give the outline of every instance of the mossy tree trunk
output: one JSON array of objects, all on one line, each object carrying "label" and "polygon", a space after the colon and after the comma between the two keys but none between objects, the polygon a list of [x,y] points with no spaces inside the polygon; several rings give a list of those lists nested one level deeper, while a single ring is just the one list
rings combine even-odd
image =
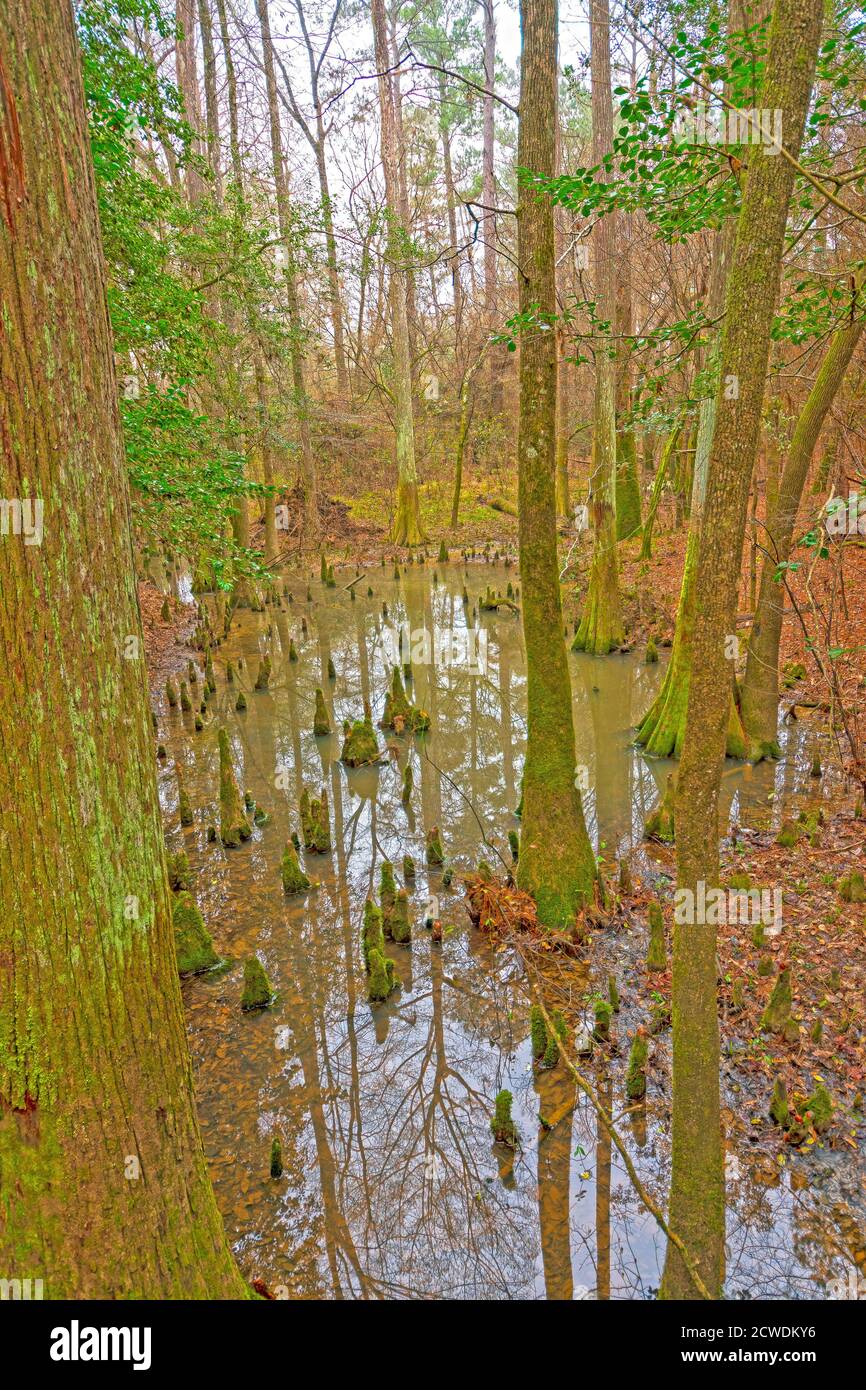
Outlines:
[{"label": "mossy tree trunk", "polygon": [[617,451],[616,478],[616,518],[617,540],[625,540],[637,534],[641,526],[641,496],[637,466],[637,450],[634,426],[630,417],[633,409],[632,348],[630,340],[634,331],[634,319],[631,266],[632,218],[629,213],[616,213],[615,236],[621,252],[616,295],[616,325],[619,342],[616,385]]},{"label": "mossy tree trunk", "polygon": [[[716,419],[716,398],[714,394],[703,399],[700,406],[692,484],[687,545],[671,656],[658,694],[638,727],[636,738],[652,755],[678,758],[682,752],[692,659],[692,635],[695,613],[695,579],[698,548],[706,497],[708,470]],[[720,318],[724,308],[726,286],[736,235],[736,219],[729,219],[717,233],[713,247],[707,313],[711,321]],[[744,754],[742,734],[732,694],[727,752]],[[718,344],[710,347],[710,361],[718,372]],[[648,517],[644,534],[646,544],[652,529],[652,520]],[[672,435],[665,446],[665,455],[672,444]]]},{"label": "mossy tree trunk", "polygon": [[460,395],[460,415],[455,454],[454,488],[452,500],[450,523],[452,528],[456,529],[459,523],[459,512],[461,496],[465,449],[472,417],[474,380],[486,356],[489,340],[486,340],[475,360],[466,369],[461,386]]},{"label": "mossy tree trunk", "polygon": [[178,980],[133,562],[128,492],[81,74],[71,6],[50,0],[0,0],[0,55],[3,77],[0,134],[5,193],[0,241],[0,433],[5,491],[44,501],[43,544],[25,547],[17,536],[0,540],[0,637],[6,657],[0,691],[0,882],[0,1267],[5,1275],[43,1278],[46,1298],[228,1298],[245,1296],[215,1204],[199,1134]]},{"label": "mossy tree trunk", "polygon": [[[768,516],[762,568],[758,600],[752,627],[741,694],[742,717],[748,733],[767,753],[777,753],[778,681],[779,650],[786,589],[775,577],[779,566],[789,560],[798,512],[814,450],[826,417],[841,386],[864,327],[863,309],[835,333],[814,383],[797,420],[779,488],[776,509]],[[862,272],[856,281],[858,290],[863,282]]]},{"label": "mossy tree trunk", "polygon": [[[600,217],[593,231],[594,268],[596,315],[604,325],[594,339],[595,378],[594,419],[589,504],[594,536],[588,591],[581,621],[573,643],[574,649],[604,655],[620,645],[624,634],[618,576],[616,506],[616,374],[612,343],[616,314],[616,276],[614,256],[614,217]],[[613,139],[613,116],[611,82],[609,0],[591,0],[591,52],[592,162],[597,166],[611,153]]]},{"label": "mossy tree trunk", "polygon": [[[528,327],[521,340],[518,442],[519,534],[523,624],[527,666],[527,744],[523,778],[523,815],[518,877],[521,886],[536,898],[540,919],[548,926],[565,927],[592,890],[596,870],[575,778],[575,750],[570,680],[562,634],[562,615],[557,556],[555,486],[556,334]],[[557,99],[557,0],[521,0],[522,48],[518,167],[543,176],[553,172]],[[549,322],[555,313],[553,212],[549,202],[525,184],[520,191],[517,211],[520,312]]]},{"label": "mossy tree trunk", "polygon": [[[706,504],[697,557],[692,662],[685,733],[677,789],[676,821],[679,887],[695,890],[700,880],[710,887],[719,885],[718,802],[730,703],[726,639],[734,630],[749,489],[759,435],[770,340],[794,170],[789,161],[756,144],[751,150],[726,297],[715,427],[709,465]],[[673,1070],[672,1174],[669,1218],[711,1292],[720,1295],[724,1274],[724,1176],[719,1099],[719,1042],[716,983],[716,932],[711,924],[676,925],[673,942]],[[779,0],[774,11],[760,106],[781,112],[786,149],[798,156],[814,73],[823,15],[821,0]],[[665,1298],[693,1297],[693,1284],[681,1255],[669,1244],[661,1290]],[[731,380],[737,384],[736,399],[726,387]]]},{"label": "mossy tree trunk", "polygon": [[391,538],[398,545],[417,545],[424,539],[420,521],[412,393],[412,358],[410,344],[408,303],[409,275],[403,242],[408,233],[401,218],[401,196],[397,130],[393,88],[389,73],[391,65],[384,0],[372,0],[371,10],[379,94],[381,155],[386,197],[387,236],[386,257],[388,264],[391,326],[392,390],[396,437],[397,503]]}]

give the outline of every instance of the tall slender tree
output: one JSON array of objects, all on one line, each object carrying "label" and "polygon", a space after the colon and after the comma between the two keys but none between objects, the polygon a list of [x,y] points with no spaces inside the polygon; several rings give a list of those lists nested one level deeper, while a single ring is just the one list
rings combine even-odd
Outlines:
[{"label": "tall slender tree", "polygon": [[412,359],[410,347],[408,299],[410,270],[406,263],[405,241],[409,233],[401,216],[402,200],[398,152],[398,136],[391,71],[390,50],[384,0],[372,0],[371,8],[379,95],[381,155],[385,187],[387,226],[386,257],[388,261],[392,364],[392,388],[396,438],[397,482],[397,501],[392,538],[399,545],[416,545],[424,539],[420,521],[412,394]]},{"label": "tall slender tree", "polygon": [[[782,474],[776,506],[768,515],[759,593],[752,626],[741,693],[741,707],[744,726],[762,752],[778,755],[777,735],[779,684],[779,653],[786,588],[779,580],[779,567],[789,561],[800,503],[817,441],[833,401],[841,387],[864,328],[863,310],[854,305],[849,319],[835,333],[796,424]],[[856,279],[855,297],[860,291],[864,278],[862,272]]]},{"label": "tall slender tree", "polygon": [[[696,895],[698,882],[717,887],[719,875],[718,801],[731,696],[729,638],[735,631],[737,597],[749,491],[759,434],[771,335],[789,205],[815,69],[823,17],[822,0],[776,0],[765,73],[759,99],[762,108],[780,112],[787,158],[761,145],[752,145],[727,290],[712,448],[709,459],[707,493],[697,559],[695,615],[688,705],[675,811],[679,887]],[[673,1100],[670,1226],[679,1234],[710,1293],[720,1295],[724,1273],[724,1174],[720,1126],[716,930],[713,924],[688,920],[675,925],[673,943]],[[692,1278],[678,1249],[669,1244],[662,1285],[663,1298],[693,1296]]]},{"label": "tall slender tree", "polygon": [[44,1279],[45,1296],[56,1298],[235,1298],[247,1293],[230,1253],[212,1191],[198,1128],[178,980],[133,562],[129,502],[92,166],[72,6],[49,0],[0,0],[0,323],[0,445],[4,490],[42,512],[41,544],[13,534],[0,537],[0,637],[5,655],[0,704],[0,1264],[5,1274]]},{"label": "tall slender tree", "polygon": [[[593,231],[595,313],[600,322],[593,344],[595,373],[594,420],[589,506],[593,530],[593,549],[589,583],[581,621],[572,647],[603,656],[620,644],[624,634],[618,574],[616,516],[616,370],[612,345],[616,318],[616,281],[614,251],[614,218],[609,216],[598,219]],[[591,0],[591,92],[593,165],[600,166],[611,153],[613,142],[609,0]]]},{"label": "tall slender tree", "polygon": [[[292,340],[290,354],[294,401],[298,425],[302,472],[305,490],[305,511],[307,523],[314,535],[319,531],[318,471],[311,443],[308,399],[304,361],[304,331],[301,316],[294,245],[295,235],[283,146],[268,0],[256,0],[263,56],[270,135],[272,167],[276,199],[278,225],[285,260],[284,279],[288,322]],[[265,484],[272,485],[274,481],[270,450],[266,441],[263,450]],[[266,510],[269,517],[273,516],[273,506],[269,504]]]},{"label": "tall slender tree", "polygon": [[527,744],[523,776],[522,827],[518,876],[520,885],[535,897],[540,920],[550,927],[565,928],[592,893],[596,864],[585,826],[576,773],[571,689],[564,642],[556,533],[555,465],[557,348],[555,334],[549,330],[556,312],[553,208],[533,184],[533,176],[550,177],[554,172],[557,106],[557,0],[521,0],[522,47],[518,160],[521,182],[517,210],[520,313],[526,318],[521,341],[518,440],[519,536],[523,621],[527,668]]}]

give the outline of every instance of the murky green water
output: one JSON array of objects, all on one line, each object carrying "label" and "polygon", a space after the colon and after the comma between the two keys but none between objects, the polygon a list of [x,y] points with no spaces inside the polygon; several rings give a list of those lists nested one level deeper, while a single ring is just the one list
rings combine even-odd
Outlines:
[{"label": "murky green water", "polygon": [[[161,735],[170,753],[161,786],[171,848],[186,847],[196,876],[195,891],[219,951],[234,962],[230,970],[185,981],[184,991],[204,1138],[226,1227],[245,1273],[292,1297],[590,1298],[651,1296],[659,1281],[664,1245],[587,1105],[561,1069],[534,1077],[527,1036],[527,989],[519,962],[471,929],[461,902],[459,871],[473,866],[482,847],[480,824],[506,857],[517,802],[525,733],[525,677],[519,617],[503,611],[476,619],[484,668],[473,675],[465,661],[415,666],[413,700],[432,715],[428,738],[388,736],[391,753],[378,769],[347,770],[339,761],[341,734],[318,740],[311,734],[315,686],[323,687],[335,731],[369,699],[378,720],[389,672],[388,631],[405,622],[414,636],[426,628],[465,633],[464,568],[440,566],[437,586],[431,565],[408,567],[399,582],[378,566],[358,586],[356,603],[342,587],[354,572],[338,573],[336,590],[312,583],[315,606],[305,601],[306,579],[293,581],[294,603],[285,610],[240,614],[215,658],[218,688],[204,732],[193,733],[192,716],[162,709]],[[852,1251],[866,1244],[849,1211],[864,1191],[848,1160],[828,1154],[819,1183],[761,1171],[748,1154],[731,1156],[728,1291],[733,1297],[821,1297],[825,1281],[848,1270]],[[631,748],[632,728],[650,701],[664,670],[633,655],[601,659],[572,656],[577,756],[591,834],[609,857],[639,848],[643,821],[658,799],[669,768]],[[385,856],[399,867],[406,852],[416,859],[413,946],[391,948],[403,987],[383,1006],[369,1006],[358,940],[362,909]],[[724,809],[742,824],[766,825],[785,801],[809,795],[805,725],[783,730],[787,757],[778,766],[725,772]],[[306,859],[321,887],[304,899],[286,899],[279,880],[279,855],[296,822],[299,791],[328,786],[334,852]],[[216,729],[223,722],[231,731],[239,781],[273,816],[238,852],[206,844],[206,825],[219,822]],[[644,1183],[665,1204],[668,1143],[664,1119],[650,1107],[649,1122],[621,1121]],[[256,951],[280,995],[270,1011],[248,1016],[239,1009],[243,957]],[[522,1143],[513,1160],[492,1145],[489,1123],[493,1097],[503,1085],[512,1090]],[[457,870],[450,893],[424,862],[425,832],[438,823],[448,859]],[[178,829],[172,758],[182,765],[197,818],[193,829]],[[470,609],[488,583],[504,590],[515,569],[469,565]],[[236,687],[224,683],[225,661],[241,657],[248,710],[235,713]],[[434,945],[421,920],[430,893],[438,895],[445,940]],[[260,653],[274,660],[270,692],[251,691]],[[270,1136],[281,1135],[285,1176],[269,1178]],[[407,758],[413,762],[415,792],[408,810],[401,803],[401,776]],[[539,1137],[538,1113],[561,1121]],[[297,664],[286,659],[290,635],[301,653]],[[599,1087],[618,1115],[625,1101]]]}]

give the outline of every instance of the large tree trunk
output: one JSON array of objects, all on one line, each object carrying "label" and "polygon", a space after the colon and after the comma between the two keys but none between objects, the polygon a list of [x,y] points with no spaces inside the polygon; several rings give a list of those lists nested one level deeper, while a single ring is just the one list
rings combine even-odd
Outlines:
[{"label": "large tree trunk", "polygon": [[[690,688],[675,810],[679,888],[696,892],[698,882],[718,886],[718,801],[732,686],[725,641],[734,631],[749,489],[759,434],[772,324],[794,171],[789,161],[757,144],[752,149],[727,292],[714,434],[708,473],[707,498],[698,551]],[[715,1296],[721,1293],[724,1265],[724,1178],[719,1106],[719,1046],[716,982],[716,930],[712,924],[692,922],[674,928],[673,975],[673,1110],[670,1224],[685,1244],[706,1286]],[[759,99],[761,107],[781,111],[786,149],[798,156],[822,27],[822,0],[779,0],[774,12],[765,78]],[[680,1253],[669,1244],[661,1292],[667,1299],[694,1296],[692,1281]]]},{"label": "large tree trunk", "polygon": [[398,545],[417,545],[424,539],[420,523],[412,396],[412,362],[410,345],[408,308],[409,274],[403,264],[401,200],[397,134],[392,85],[389,74],[389,45],[384,0],[371,0],[380,104],[381,150],[388,221],[387,257],[388,261],[393,370],[393,393],[398,481],[396,511],[391,539]]},{"label": "large tree trunk", "polygon": [[[292,340],[290,347],[290,361],[305,491],[305,519],[314,538],[319,532],[318,471],[310,439],[309,407],[304,368],[303,331],[297,286],[297,274],[293,249],[293,227],[282,141],[272,39],[269,20],[268,0],[256,0],[262,45],[270,128],[272,165],[276,196],[279,231],[286,259],[284,278],[288,321]],[[274,479],[265,459],[265,482],[272,486]],[[273,497],[269,497],[267,505],[273,511]]]},{"label": "large tree trunk", "polygon": [[[555,470],[556,334],[530,327],[523,330],[520,351],[520,396],[518,435],[520,561],[527,670],[527,745],[523,776],[522,823],[518,881],[536,900],[540,920],[551,927],[566,928],[592,892],[596,865],[585,827],[580,795],[576,785],[571,689],[564,644],[556,540]],[[522,46],[518,167],[549,178],[553,173],[557,103],[557,0],[521,0]],[[552,206],[530,186],[520,189],[517,212],[520,313],[549,322],[555,312],[554,232]]]},{"label": "large tree trunk", "polygon": [[6,657],[0,691],[0,1184],[0,1269],[42,1279],[47,1298],[232,1298],[246,1295],[225,1238],[200,1142],[178,981],[133,563],[128,492],[82,83],[71,5],[49,0],[0,0],[0,167],[3,171],[0,248],[0,433],[5,491],[44,503],[44,534],[40,545],[12,535],[0,540],[0,639]]},{"label": "large tree trunk", "polygon": [[[635,740],[656,756],[680,758],[684,736],[692,658],[692,633],[695,610],[695,583],[697,556],[706,496],[708,470],[716,419],[716,394],[704,397],[700,403],[691,491],[687,543],[672,651],[660,690],[639,726]],[[728,217],[718,230],[713,241],[706,311],[710,324],[723,318],[727,281],[736,241],[737,217]],[[738,759],[759,760],[762,754],[746,734],[740,712],[736,682],[731,671],[731,692],[726,741],[726,755]],[[766,0],[753,4],[729,0],[727,26],[729,35],[741,34],[766,16]],[[707,353],[707,365],[718,375],[721,330],[711,332]],[[650,558],[652,521],[648,519],[639,558]],[[756,93],[752,90],[748,99],[754,104]],[[730,88],[724,94],[730,99]]]},{"label": "large tree trunk", "polygon": [[[764,556],[758,600],[751,632],[744,680],[741,691],[741,711],[746,730],[766,754],[777,755],[778,675],[779,650],[786,589],[775,577],[779,566],[789,559],[797,516],[813,453],[828,412],[841,386],[855,350],[863,333],[864,321],[862,313],[836,332],[796,424],[782,476],[776,507],[767,517],[767,532],[764,545],[769,554]],[[862,282],[862,274],[858,279],[858,290]]]},{"label": "large tree trunk", "polygon": [[[596,315],[609,327],[596,336],[594,344],[595,374],[594,423],[589,504],[594,533],[593,551],[588,589],[581,621],[572,648],[602,655],[619,646],[624,636],[616,548],[616,367],[609,353],[616,315],[616,280],[614,254],[614,217],[601,217],[593,230]],[[609,7],[608,0],[591,0],[591,86],[593,165],[599,165],[611,152],[613,140]]]}]

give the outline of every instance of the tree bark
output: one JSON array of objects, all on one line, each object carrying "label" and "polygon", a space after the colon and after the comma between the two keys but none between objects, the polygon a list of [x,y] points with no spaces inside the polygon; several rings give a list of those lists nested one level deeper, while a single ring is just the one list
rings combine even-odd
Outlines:
[{"label": "tree bark", "polygon": [[[719,885],[718,801],[732,688],[726,641],[735,631],[737,599],[749,490],[759,434],[772,326],[794,170],[788,160],[756,144],[752,147],[727,292],[715,426],[709,462],[706,506],[698,549],[692,667],[675,811],[679,886],[695,893],[700,880],[709,888]],[[724,1276],[724,1175],[719,1106],[719,1043],[716,983],[716,933],[714,925],[694,922],[673,929],[673,1108],[670,1225],[680,1235],[708,1289],[719,1296]],[[798,156],[813,79],[823,16],[822,0],[778,0],[774,12],[760,106],[781,112],[786,149]],[[692,1281],[680,1253],[669,1244],[661,1291],[665,1298],[693,1297]]]},{"label": "tree bark", "polygon": [[397,134],[392,85],[389,74],[390,52],[384,0],[372,0],[371,8],[380,104],[381,150],[385,189],[388,229],[386,256],[388,260],[393,369],[393,393],[398,481],[396,511],[391,540],[400,545],[416,545],[424,540],[420,522],[412,395],[412,363],[409,334],[408,299],[409,285],[402,244],[405,229],[401,216],[401,197]]},{"label": "tree bark", "polygon": [[5,1275],[42,1278],[49,1298],[233,1298],[247,1295],[224,1235],[200,1140],[179,989],[134,569],[129,504],[92,165],[72,7],[52,0],[0,0],[0,167],[3,171],[0,248],[0,419],[4,488],[44,504],[43,542],[26,545],[23,536],[0,537],[0,638],[6,657],[0,691],[0,1165],[0,1267]]},{"label": "tree bark", "polygon": [[[745,675],[741,690],[741,713],[746,730],[767,754],[777,756],[778,694],[778,669],[785,587],[774,579],[780,565],[789,560],[797,517],[811,462],[824,421],[841,386],[855,350],[863,334],[864,320],[861,313],[836,331],[816,379],[797,420],[779,488],[777,504],[771,515],[768,511],[766,536],[763,543],[767,551],[762,564],[759,594],[748,648]],[[858,292],[863,280],[862,273],[857,280]]]},{"label": "tree bark", "polygon": [[[565,650],[557,555],[555,484],[556,348],[554,332],[525,327],[521,339],[518,444],[519,537],[523,622],[527,669],[527,744],[523,776],[522,821],[518,881],[536,900],[540,920],[549,927],[566,928],[573,922],[575,912],[591,895],[595,878],[595,861],[587,833],[576,779],[571,687]],[[518,167],[543,177],[553,175],[557,110],[557,0],[521,0],[522,44]],[[517,211],[520,312],[550,323],[555,313],[554,229],[552,205],[529,185],[520,189]]]},{"label": "tree bark", "polygon": [[[572,648],[603,656],[620,645],[624,632],[618,579],[616,509],[616,373],[611,341],[616,319],[616,280],[614,256],[614,217],[600,217],[593,231],[596,315],[607,327],[594,338],[595,375],[594,424],[589,505],[594,533],[593,551],[588,590],[581,622]],[[591,0],[591,95],[594,165],[600,164],[611,152],[613,141],[609,0]]]},{"label": "tree bark", "polygon": [[[176,0],[176,20],[179,32],[175,42],[175,57],[177,84],[182,100],[185,118],[194,133],[191,148],[192,154],[199,157],[203,154],[201,135],[202,124],[201,103],[197,70],[196,43],[196,0]],[[203,196],[206,185],[198,169],[188,159],[184,168],[184,179],[188,202],[192,206]]]},{"label": "tree bark", "polygon": [[[313,537],[319,532],[318,472],[311,442],[309,422],[309,403],[305,380],[303,338],[304,334],[297,287],[297,274],[293,246],[292,218],[283,150],[274,62],[274,56],[267,0],[256,0],[262,45],[269,119],[273,176],[275,187],[279,231],[286,259],[284,278],[288,321],[291,336],[290,357],[294,400],[300,445],[302,472],[305,489],[305,519]],[[274,481],[265,466],[265,482],[270,485]],[[273,497],[267,504],[272,507]]]}]

